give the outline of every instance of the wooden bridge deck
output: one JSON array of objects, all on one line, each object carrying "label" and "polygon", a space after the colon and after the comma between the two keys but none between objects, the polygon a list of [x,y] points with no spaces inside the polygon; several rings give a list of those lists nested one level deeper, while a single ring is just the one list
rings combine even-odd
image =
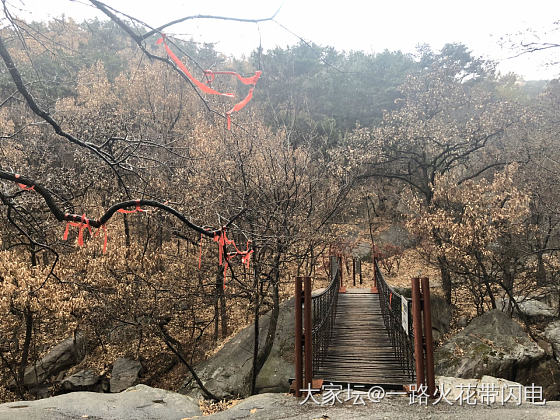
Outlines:
[{"label": "wooden bridge deck", "polygon": [[375,385],[398,386],[410,383],[410,379],[395,355],[382,318],[378,295],[370,292],[366,289],[349,289],[347,293],[341,293],[338,298],[336,317],[327,355],[316,376],[327,382]]}]

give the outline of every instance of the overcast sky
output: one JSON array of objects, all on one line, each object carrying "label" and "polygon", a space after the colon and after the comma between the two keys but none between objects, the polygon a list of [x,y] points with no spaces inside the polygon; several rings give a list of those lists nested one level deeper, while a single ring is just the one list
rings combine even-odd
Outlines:
[{"label": "overcast sky", "polygon": [[[250,18],[269,17],[282,5],[276,20],[296,34],[320,45],[331,45],[343,50],[363,50],[367,52],[381,52],[386,49],[412,52],[418,44],[428,43],[436,50],[449,42],[461,42],[469,46],[475,55],[496,60],[502,73],[514,71],[528,80],[557,77],[560,73],[560,65],[554,67],[546,66],[547,62],[560,58],[560,49],[553,49],[548,52],[512,59],[513,51],[499,47],[499,39],[521,31],[525,40],[533,40],[532,36],[526,32],[529,28],[541,33],[554,27],[552,23],[560,19],[560,0],[542,0],[520,1],[516,0],[424,1],[387,0],[381,1],[331,0],[223,0],[201,1],[169,0],[104,0],[118,10],[134,16],[153,26],[181,17],[196,14],[211,14]],[[215,42],[218,50],[227,54],[248,54],[259,45],[259,39],[265,49],[297,43],[298,39],[273,22],[253,24],[202,21],[198,20],[171,27],[168,32],[203,42]],[[78,20],[99,16],[85,0],[8,0],[14,14],[22,18],[40,20],[65,14]],[[543,40],[560,42],[560,25],[556,25],[559,29],[544,36]]]}]

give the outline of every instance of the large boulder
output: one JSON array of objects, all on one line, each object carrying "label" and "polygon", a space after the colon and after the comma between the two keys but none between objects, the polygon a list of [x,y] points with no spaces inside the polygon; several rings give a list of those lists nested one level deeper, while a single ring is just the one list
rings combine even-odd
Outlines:
[{"label": "large boulder", "polygon": [[525,385],[529,385],[533,384],[542,387],[544,397],[548,400],[560,400],[560,365],[552,358],[546,358],[530,366],[520,368],[516,373],[515,380]]},{"label": "large boulder", "polygon": [[435,351],[435,370],[438,375],[468,378],[480,378],[484,375],[504,378],[510,380],[514,380],[519,368],[528,367],[537,363],[545,357],[545,351],[534,342],[523,330],[520,325],[499,310],[492,310],[472,320],[468,326],[452,337]]},{"label": "large boulder", "polygon": [[[250,395],[250,377],[252,365],[254,336],[254,326],[250,325],[242,330],[222,347],[214,356],[194,367],[195,371],[207,388],[219,398],[246,396]],[[295,324],[294,301],[292,297],[280,305],[280,312],[273,347],[268,358],[257,377],[256,386],[257,392],[287,392],[289,388],[289,378],[294,376],[294,336]],[[270,312],[261,317],[259,324],[259,347],[264,346],[270,318]],[[202,395],[194,380],[189,377],[180,392],[198,397]]]},{"label": "large boulder", "polygon": [[118,358],[113,365],[110,382],[110,392],[117,393],[122,391],[138,383],[140,375],[141,375],[143,370],[141,362],[125,358]]},{"label": "large boulder", "polygon": [[526,299],[518,302],[519,309],[525,316],[530,317],[549,318],[557,316],[557,311],[546,303],[536,299]]},{"label": "large boulder", "polygon": [[91,370],[81,370],[62,380],[61,385],[63,391],[71,392],[82,391],[103,392],[108,391],[108,386],[106,379]]},{"label": "large boulder", "polygon": [[547,326],[544,333],[547,340],[552,346],[554,356],[556,360],[560,362],[560,321],[555,321]]},{"label": "large boulder", "polygon": [[502,378],[526,385],[534,384],[543,388],[543,393],[546,399],[560,399],[560,365],[553,359],[525,333],[519,324],[499,310],[494,310],[472,320],[466,328],[453,336],[435,351],[435,369],[437,375],[465,378],[481,378],[486,375]]},{"label": "large boulder", "polygon": [[163,419],[178,420],[202,415],[197,401],[187,396],[161,389],[153,388],[143,385],[138,385],[118,394],[86,392],[76,392],[34,401],[19,401],[0,405],[0,420],[17,419],[38,420],[73,419],[89,418],[94,419],[117,419],[124,420]]},{"label": "large boulder", "polygon": [[61,373],[80,362],[84,358],[86,341],[83,334],[79,333],[74,336],[68,338],[63,341],[48,351],[44,357],[32,365],[27,367],[24,374],[24,385],[30,388],[44,383],[48,379]]},{"label": "large boulder", "polygon": [[444,297],[435,294],[431,294],[430,299],[431,306],[432,334],[435,342],[439,342],[446,333],[450,330],[450,326],[452,314],[452,307],[446,302]]}]

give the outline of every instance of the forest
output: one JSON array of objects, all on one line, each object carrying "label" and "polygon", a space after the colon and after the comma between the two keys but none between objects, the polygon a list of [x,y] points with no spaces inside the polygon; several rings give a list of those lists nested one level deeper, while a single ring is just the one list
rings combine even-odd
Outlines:
[{"label": "forest", "polygon": [[[256,339],[248,395],[255,392],[255,378],[272,350],[281,303],[293,294],[293,276],[313,276],[314,288],[326,285],[329,255],[334,251],[351,259],[353,246],[360,241],[379,244],[388,280],[428,273],[441,298],[453,308],[453,319],[473,318],[497,307],[514,314],[525,299],[545,298],[552,306],[560,304],[560,84],[558,80],[526,81],[514,74],[499,74],[495,63],[474,56],[464,44],[448,44],[439,51],[422,45],[416,53],[341,51],[301,39],[296,45],[268,50],[258,48],[245,58],[230,58],[208,45],[164,35],[167,28],[153,28],[92,0],[108,19],[79,22],[64,18],[41,22],[24,22],[3,9],[9,24],[0,29],[0,371],[0,402],[32,399],[35,391],[26,380],[26,369],[64,339],[80,336],[84,357],[78,366],[107,373],[117,356],[142,361],[144,384],[175,390],[181,386],[186,374],[245,326],[256,324],[267,311],[272,314],[262,345]],[[233,92],[236,98],[204,92]],[[543,332],[528,325],[535,339]],[[371,253],[363,257],[364,267],[371,263]],[[57,393],[55,374],[48,382]],[[178,60],[192,72],[186,75]]]}]

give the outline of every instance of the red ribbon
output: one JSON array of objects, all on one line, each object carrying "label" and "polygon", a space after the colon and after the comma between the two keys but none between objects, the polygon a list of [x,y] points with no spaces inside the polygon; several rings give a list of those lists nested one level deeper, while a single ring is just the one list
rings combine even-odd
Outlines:
[{"label": "red ribbon", "polygon": [[[26,185],[21,183],[17,183],[17,184],[21,189],[25,191],[29,191],[33,190],[34,192],[34,186],[29,187],[29,186]],[[21,177],[20,176],[19,174],[15,174],[15,178],[17,179]]]},{"label": "red ribbon", "polygon": [[393,293],[391,291],[389,298],[389,302],[391,306],[392,303],[392,299]]},{"label": "red ribbon", "polygon": [[226,112],[227,122],[227,129],[231,131],[231,114],[240,110],[243,109],[252,98],[253,94],[254,87],[252,87],[249,91],[247,95],[242,101],[238,103],[230,110]]},{"label": "red ribbon", "polygon": [[139,212],[145,212],[148,210],[141,209],[140,206],[140,200],[136,200],[136,208],[133,210],[118,209],[117,212],[125,214],[129,214]]},{"label": "red ribbon", "polygon": [[215,78],[215,75],[232,75],[237,77],[243,84],[248,85],[255,85],[260,77],[263,71],[256,71],[254,76],[248,77],[244,77],[236,72],[230,71],[219,71],[205,70],[204,72],[205,76],[209,76],[208,83],[212,82]]},{"label": "red ribbon", "polygon": [[247,269],[249,269],[249,267],[251,255],[254,251],[255,250],[250,250],[250,251],[246,253],[246,254],[242,256],[242,263],[244,263],[245,264]]},{"label": "red ribbon", "polygon": [[219,71],[205,70],[204,73],[207,79],[207,84],[203,83],[194,77],[183,63],[173,52],[166,43],[164,34],[156,43],[158,45],[163,44],[168,55],[185,75],[189,78],[194,85],[207,94],[211,94],[230,97],[234,97],[234,93],[222,93],[213,89],[208,85],[215,79],[215,75],[233,75],[244,84],[253,86],[249,91],[247,95],[242,101],[238,103],[230,110],[226,112],[227,124],[227,129],[231,131],[231,114],[240,110],[246,106],[248,102],[252,99],[254,87],[262,74],[262,71],[256,71],[254,75],[250,77],[244,77],[236,72],[230,71]]},{"label": "red ribbon", "polygon": [[[229,261],[237,256],[241,256],[241,262],[249,269],[250,260],[254,250],[248,248],[250,241],[247,241],[247,249],[244,251],[239,250],[234,240],[227,239],[226,229],[223,227],[220,233],[215,233],[214,237],[214,241],[218,243],[219,247],[219,265],[224,267],[224,290],[227,277],[227,268],[229,264]],[[235,252],[227,253],[224,257],[224,250],[226,245],[233,245]],[[199,256],[199,269],[201,264],[202,242],[202,233],[201,236],[201,242]]]},{"label": "red ribbon", "polygon": [[156,42],[157,46],[163,43],[168,55],[175,63],[179,68],[199,89],[208,94],[213,94],[223,96],[234,97],[234,93],[222,93],[215,90],[211,88],[207,85],[198,80],[192,75],[184,64],[179,59],[173,52],[169,47],[165,41],[165,34]]},{"label": "red ribbon", "polygon": [[[78,237],[77,241],[79,246],[84,246],[83,236],[83,232],[86,227],[89,231],[91,237],[92,235],[93,237],[91,227],[87,218],[85,214],[83,214],[79,223],[78,222],[68,221],[66,227],[63,237],[63,240],[67,240],[69,232],[69,227],[71,226],[78,227],[79,229]],[[65,215],[68,216],[68,214]]]},{"label": "red ribbon", "polygon": [[215,234],[214,239],[214,241],[218,243],[219,247],[219,265],[222,266],[222,261],[223,251],[225,240],[224,241],[225,233],[225,229],[220,232],[220,234]]}]

